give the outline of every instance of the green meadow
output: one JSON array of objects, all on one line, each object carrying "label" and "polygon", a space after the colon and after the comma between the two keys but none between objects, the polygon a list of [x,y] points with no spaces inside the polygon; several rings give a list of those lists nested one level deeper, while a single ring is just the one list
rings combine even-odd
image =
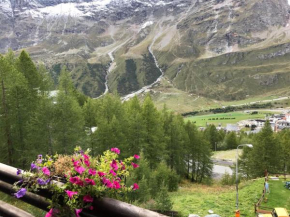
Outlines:
[{"label": "green meadow", "polygon": [[232,112],[226,113],[210,114],[206,115],[194,116],[186,117],[185,120],[189,120],[190,121],[195,122],[196,126],[201,127],[207,126],[205,125],[208,124],[213,124],[217,126],[220,124],[223,126],[226,126],[226,124],[235,124],[240,121],[244,120],[253,119],[263,119],[265,118],[267,114],[271,113],[272,112],[265,111],[261,111],[260,110],[258,114],[251,114],[242,111],[238,112]]}]

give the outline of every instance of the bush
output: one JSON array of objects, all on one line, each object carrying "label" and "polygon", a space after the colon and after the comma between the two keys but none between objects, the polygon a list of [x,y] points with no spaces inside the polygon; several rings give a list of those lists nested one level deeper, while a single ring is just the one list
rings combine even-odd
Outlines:
[{"label": "bush", "polygon": [[162,183],[159,193],[157,194],[156,203],[156,208],[162,212],[171,210],[173,206],[173,204],[169,197],[167,189],[169,188],[163,184],[165,183]]},{"label": "bush", "polygon": [[226,172],[223,176],[221,180],[221,184],[224,185],[234,185],[236,181],[235,179],[235,175],[233,174],[234,175],[230,175],[230,174]]}]

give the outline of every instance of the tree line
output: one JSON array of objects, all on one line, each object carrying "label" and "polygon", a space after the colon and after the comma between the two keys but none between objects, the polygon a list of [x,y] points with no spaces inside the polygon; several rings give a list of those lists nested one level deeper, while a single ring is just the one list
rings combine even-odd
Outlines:
[{"label": "tree line", "polygon": [[[208,140],[203,132],[199,132],[194,124],[190,122],[185,123],[183,118],[164,107],[162,111],[157,110],[149,94],[142,103],[136,97],[126,102],[122,103],[119,96],[110,94],[96,100],[85,96],[74,87],[70,74],[64,66],[61,71],[58,82],[57,88],[44,65],[35,65],[28,53],[23,50],[17,58],[12,51],[0,56],[0,102],[0,141],[1,151],[0,156],[1,162],[21,168],[27,168],[37,154],[71,154],[75,146],[80,146],[84,149],[90,148],[92,155],[98,155],[112,147],[117,147],[121,149],[121,157],[127,157],[141,152],[146,160],[151,171],[155,170],[163,164],[179,177],[185,177],[193,181],[201,182],[206,178],[211,176],[212,164],[211,157],[212,151]],[[51,96],[51,91],[57,89],[57,96]]]}]

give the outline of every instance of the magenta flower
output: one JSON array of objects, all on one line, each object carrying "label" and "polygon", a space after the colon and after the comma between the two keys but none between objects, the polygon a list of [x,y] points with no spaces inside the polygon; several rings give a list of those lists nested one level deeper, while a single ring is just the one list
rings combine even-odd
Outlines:
[{"label": "magenta flower", "polygon": [[84,162],[87,167],[90,167],[90,163],[89,160],[85,159]]},{"label": "magenta flower", "polygon": [[92,175],[96,175],[96,170],[92,169],[89,169],[89,174]]},{"label": "magenta flower", "polygon": [[84,186],[84,182],[80,180],[75,183],[75,184],[80,186]]},{"label": "magenta flower", "polygon": [[14,193],[14,194],[16,198],[20,198],[24,196],[25,195],[27,190],[25,188],[21,188],[17,193]]},{"label": "magenta flower", "polygon": [[92,210],[95,208],[92,206],[90,206],[89,209]]},{"label": "magenta flower", "polygon": [[116,176],[116,173],[112,170],[110,170],[110,173],[114,176]]},{"label": "magenta flower", "polygon": [[103,176],[103,180],[102,180],[104,184],[105,185],[109,188],[113,188],[113,183],[111,183],[110,179],[108,179],[104,177]]},{"label": "magenta flower", "polygon": [[138,168],[139,166],[139,165],[134,163],[133,161],[131,164],[133,167],[134,168]]},{"label": "magenta flower", "polygon": [[120,150],[117,148],[111,148],[111,151],[116,153],[119,154],[120,154]]},{"label": "magenta flower", "polygon": [[80,166],[80,162],[78,161],[73,161],[73,163],[75,167],[79,167]]},{"label": "magenta flower", "polygon": [[83,198],[83,201],[86,202],[90,203],[93,202],[93,198],[89,195],[85,195]]},{"label": "magenta flower", "polygon": [[70,199],[74,196],[73,195],[79,194],[77,193],[79,192],[68,191],[70,190],[65,190],[65,191]]},{"label": "magenta flower", "polygon": [[79,214],[81,211],[82,213],[82,209],[75,209],[75,211],[76,217],[80,217]]},{"label": "magenta flower", "polygon": [[89,160],[89,156],[85,154],[83,155],[85,160]]},{"label": "magenta flower", "polygon": [[43,167],[42,170],[45,175],[49,176],[50,174],[50,172],[48,168],[47,167]]},{"label": "magenta flower", "polygon": [[140,188],[139,187],[137,183],[134,183],[132,187],[134,189],[132,190],[136,190]]},{"label": "magenta flower", "polygon": [[78,166],[80,167],[75,167],[75,170],[80,174],[82,174],[86,169],[84,167]]},{"label": "magenta flower", "polygon": [[118,181],[114,181],[113,183],[113,187],[116,189],[117,189],[121,188],[120,183]]},{"label": "magenta flower", "polygon": [[69,181],[73,184],[75,184],[80,181],[80,178],[76,176],[74,177],[70,177]]},{"label": "magenta flower", "polygon": [[85,178],[85,180],[87,183],[87,184],[91,185],[95,185],[95,183],[93,179]]},{"label": "magenta flower", "polygon": [[107,174],[103,172],[97,172],[99,176],[100,177],[102,177]]},{"label": "magenta flower", "polygon": [[56,215],[55,214],[59,213],[59,210],[57,209],[51,208],[53,209],[50,209],[48,213],[46,213],[45,217],[55,217]]},{"label": "magenta flower", "polygon": [[110,165],[113,170],[117,171],[118,169],[118,165],[116,161],[114,159]]},{"label": "magenta flower", "polygon": [[134,155],[135,160],[136,159],[139,159],[141,157],[138,155]]}]

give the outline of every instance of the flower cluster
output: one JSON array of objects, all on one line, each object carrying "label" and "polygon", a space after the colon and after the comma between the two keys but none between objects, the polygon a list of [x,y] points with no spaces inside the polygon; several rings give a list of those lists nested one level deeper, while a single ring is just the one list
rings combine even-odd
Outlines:
[{"label": "flower cluster", "polygon": [[89,156],[89,149],[85,152],[80,149],[80,147],[77,147],[74,154],[70,156],[70,168],[62,174],[65,182],[60,186],[51,181],[55,178],[55,166],[54,162],[62,162],[57,160],[62,156],[57,155],[53,158],[48,156],[44,160],[40,154],[37,160],[31,164],[31,168],[29,172],[22,172],[21,170],[17,170],[17,175],[23,174],[24,181],[16,184],[18,191],[15,195],[18,199],[19,198],[25,195],[27,189],[32,190],[42,188],[46,188],[54,194],[59,194],[53,197],[50,211],[46,215],[46,217],[57,216],[66,216],[68,210],[76,216],[78,217],[83,208],[93,209],[93,205],[95,198],[99,198],[103,196],[110,196],[118,194],[122,194],[139,189],[139,185],[135,183],[131,186],[127,187],[125,184],[125,178],[129,176],[131,170],[140,166],[133,161],[141,158],[138,154],[123,160],[118,160],[118,156],[121,151],[117,148],[113,148],[109,151],[104,152],[104,154],[98,158]]}]

